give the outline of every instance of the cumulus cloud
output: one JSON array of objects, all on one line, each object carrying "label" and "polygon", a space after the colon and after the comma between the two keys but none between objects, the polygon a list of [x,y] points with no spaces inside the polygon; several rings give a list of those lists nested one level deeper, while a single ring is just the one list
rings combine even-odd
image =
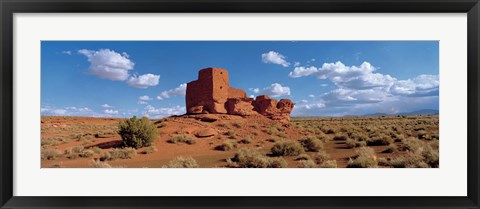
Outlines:
[{"label": "cumulus cloud", "polygon": [[268,51],[270,52],[264,53],[261,55],[263,63],[268,63],[282,65],[283,67],[287,67],[290,66],[290,63],[286,61],[286,57],[283,55],[277,52],[273,51]]},{"label": "cumulus cloud", "polygon": [[114,115],[118,114],[119,112],[116,110],[111,109],[107,109],[103,111],[105,114]]},{"label": "cumulus cloud", "polygon": [[315,95],[311,94],[309,94],[308,97],[313,98],[315,98]]},{"label": "cumulus cloud", "polygon": [[263,89],[263,94],[270,95],[268,96],[274,97],[278,97],[288,95],[290,95],[290,88],[286,86],[282,86],[282,85],[278,83],[274,83],[270,85],[270,86]]},{"label": "cumulus cloud", "polygon": [[438,95],[439,91],[439,80],[438,75],[420,75],[412,79],[402,80],[396,82],[391,88],[392,94],[399,95],[409,96],[413,97],[418,96],[427,96]]},{"label": "cumulus cloud", "polygon": [[46,106],[48,107],[42,107],[41,110],[41,115],[58,116],[93,116],[94,111],[87,107],[65,107],[61,108]]},{"label": "cumulus cloud", "polygon": [[186,93],[186,88],[187,84],[185,83],[181,84],[180,85],[180,86],[176,88],[168,90],[161,92],[159,96],[157,96],[157,99],[160,100],[166,99],[174,96],[178,96],[185,95]]},{"label": "cumulus cloud", "polygon": [[152,74],[136,75],[131,76],[129,72],[133,70],[135,63],[129,59],[130,56],[125,52],[121,53],[108,49],[101,49],[97,51],[96,50],[80,49],[78,53],[86,56],[90,65],[86,72],[89,74],[94,75],[103,79],[106,79],[114,81],[124,81],[130,86],[137,88],[146,88],[158,85],[160,76]]},{"label": "cumulus cloud", "polygon": [[152,98],[147,95],[142,95],[144,96],[141,96],[137,99],[144,101],[152,100],[154,98]]},{"label": "cumulus cloud", "polygon": [[67,51],[62,51],[62,55],[63,54],[71,55],[73,53],[69,50],[65,50]]},{"label": "cumulus cloud", "polygon": [[156,108],[150,105],[148,105],[143,109],[145,110],[143,114],[145,116],[152,118],[160,118],[167,117],[173,115],[178,115],[185,114],[186,110],[187,109],[183,106],[179,106],[167,107]]},{"label": "cumulus cloud", "polygon": [[133,87],[138,88],[144,89],[149,87],[158,85],[160,77],[160,75],[149,74],[145,74],[143,75],[139,75],[141,76],[134,75],[128,78],[127,83],[128,85]]},{"label": "cumulus cloud", "polygon": [[249,88],[249,90],[256,94],[258,94],[260,91],[260,89],[258,88]]},{"label": "cumulus cloud", "polygon": [[113,108],[113,106],[107,104],[103,104],[102,106],[101,104],[101,107],[106,108]]},{"label": "cumulus cloud", "polygon": [[[320,79],[330,80],[334,85],[334,89],[319,96],[316,101],[295,106],[294,111],[296,114],[316,110],[323,113],[336,114],[341,112],[346,114],[361,109],[365,110],[369,108],[373,111],[378,112],[375,108],[383,109],[386,104],[394,105],[394,101],[410,100],[404,97],[436,97],[438,103],[438,88],[439,84],[438,75],[420,75],[411,79],[401,80],[391,76],[376,72],[377,68],[367,62],[363,62],[360,66],[347,66],[340,62],[334,63],[325,63],[320,67],[310,66],[306,67],[302,66],[297,67],[288,75],[293,78],[297,78],[309,76],[314,76]],[[396,112],[399,109],[405,109],[404,107],[394,108]],[[391,113],[392,108],[384,110]],[[428,100],[430,105],[432,100]]]},{"label": "cumulus cloud", "polygon": [[108,49],[101,49],[97,51],[93,50],[82,49],[77,52],[87,57],[90,63],[90,67],[87,71],[87,73],[95,75],[101,78],[106,79],[117,81],[124,81],[130,76],[128,71],[133,70],[134,64],[131,60],[127,57],[112,50]]},{"label": "cumulus cloud", "polygon": [[148,103],[148,102],[141,100],[140,100],[136,103],[143,105],[149,104]]}]

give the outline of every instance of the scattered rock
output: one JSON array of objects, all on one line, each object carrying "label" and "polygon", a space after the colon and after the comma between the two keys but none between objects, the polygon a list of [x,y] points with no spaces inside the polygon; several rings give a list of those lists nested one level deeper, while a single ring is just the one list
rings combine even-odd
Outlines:
[{"label": "scattered rock", "polygon": [[197,137],[201,138],[214,136],[219,133],[215,130],[210,128],[205,128],[207,129],[201,129],[195,132],[194,135]]}]

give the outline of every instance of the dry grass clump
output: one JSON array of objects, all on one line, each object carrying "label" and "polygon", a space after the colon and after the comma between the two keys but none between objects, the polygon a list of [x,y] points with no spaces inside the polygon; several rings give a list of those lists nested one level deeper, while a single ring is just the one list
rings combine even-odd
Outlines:
[{"label": "dry grass clump", "polygon": [[322,165],[324,163],[328,160],[330,159],[330,155],[328,154],[324,151],[320,151],[316,153],[313,157],[314,160],[316,164]]},{"label": "dry grass clump", "polygon": [[61,152],[59,150],[55,149],[46,148],[42,148],[41,151],[41,159],[44,160],[54,160],[61,156]]},{"label": "dry grass clump", "polygon": [[397,151],[398,149],[396,145],[395,144],[391,144],[387,146],[388,147],[381,152],[383,153],[393,153]]},{"label": "dry grass clump", "polygon": [[310,155],[306,154],[301,154],[299,155],[294,159],[298,161],[303,160],[311,160],[311,159]]},{"label": "dry grass clump", "polygon": [[373,168],[377,167],[377,163],[376,156],[374,150],[368,147],[361,147],[356,150],[357,155],[353,160],[351,157],[347,165],[348,168]]},{"label": "dry grass clump", "polygon": [[304,149],[300,143],[296,141],[283,141],[281,142],[275,143],[271,149],[272,155],[277,156],[296,156],[302,153]]},{"label": "dry grass clump", "polygon": [[300,140],[300,143],[303,147],[305,151],[310,152],[316,152],[324,148],[324,145],[322,141],[318,139],[311,137],[305,137]]},{"label": "dry grass clump", "polygon": [[116,148],[112,149],[108,152],[104,153],[100,156],[100,161],[112,160],[121,159],[131,159],[135,157],[136,157],[137,154],[136,149],[128,147],[122,149]]},{"label": "dry grass clump", "polygon": [[152,144],[150,147],[148,147],[142,151],[142,154],[151,154],[158,151],[158,150],[155,145]]},{"label": "dry grass clump", "polygon": [[237,147],[237,143],[233,141],[229,140],[225,140],[222,144],[215,147],[215,150],[228,151],[233,149]]},{"label": "dry grass clump", "polygon": [[413,137],[408,137],[410,138],[407,138],[402,141],[402,145],[399,148],[400,150],[405,151],[414,151],[418,149],[424,145],[424,144],[425,143],[418,139]]},{"label": "dry grass clump", "polygon": [[101,160],[96,160],[92,159],[91,162],[92,167],[95,168],[112,168],[112,166],[106,162],[100,161]]},{"label": "dry grass clump", "polygon": [[190,157],[177,157],[169,162],[166,167],[169,168],[198,168],[199,166],[196,161],[196,160]]},{"label": "dry grass clump", "polygon": [[169,139],[167,142],[170,143],[176,144],[181,143],[185,143],[190,145],[195,143],[197,142],[188,135],[184,134],[179,134]]},{"label": "dry grass clump", "polygon": [[238,142],[238,143],[243,144],[250,144],[252,142],[252,138],[249,136],[247,136],[245,137]]},{"label": "dry grass clump", "polygon": [[337,168],[337,161],[335,160],[328,160],[326,161],[319,166],[322,168]]},{"label": "dry grass clump", "polygon": [[230,167],[247,168],[283,168],[288,166],[287,162],[283,158],[277,157],[272,158],[265,155],[254,149],[247,148],[243,148],[236,153],[233,158],[227,160]]},{"label": "dry grass clump", "polygon": [[310,160],[303,160],[299,161],[299,168],[316,168],[317,166],[317,165],[314,161],[309,159]]},{"label": "dry grass clump", "polygon": [[332,140],[337,141],[343,141],[347,140],[348,137],[345,135],[338,135],[334,136]]},{"label": "dry grass clump", "polygon": [[243,126],[244,125],[240,122],[233,122],[232,125],[237,128],[242,128]]},{"label": "dry grass clump", "polygon": [[345,142],[345,144],[347,148],[362,147],[367,145],[366,141],[359,141],[352,139],[348,138]]},{"label": "dry grass clump", "polygon": [[226,132],[226,135],[229,137],[227,138],[234,139],[236,138],[236,134],[235,131],[229,130],[230,131]]},{"label": "dry grass clump", "polygon": [[370,146],[379,146],[388,145],[394,142],[394,140],[389,136],[385,134],[374,134],[368,139],[367,140],[367,145]]}]

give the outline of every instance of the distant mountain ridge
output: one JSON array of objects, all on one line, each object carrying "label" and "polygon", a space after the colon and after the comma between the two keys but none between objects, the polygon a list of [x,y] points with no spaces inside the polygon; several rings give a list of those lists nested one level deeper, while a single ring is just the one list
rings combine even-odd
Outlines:
[{"label": "distant mountain ridge", "polygon": [[434,109],[423,109],[421,110],[420,110],[409,112],[396,113],[392,114],[382,113],[376,113],[361,115],[364,116],[387,116],[398,115],[405,116],[422,115],[438,115],[439,113],[439,111]]}]

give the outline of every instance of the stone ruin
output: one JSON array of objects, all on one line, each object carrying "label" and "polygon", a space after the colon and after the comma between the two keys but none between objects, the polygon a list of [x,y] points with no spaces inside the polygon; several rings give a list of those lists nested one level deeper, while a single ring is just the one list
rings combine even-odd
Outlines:
[{"label": "stone ruin", "polygon": [[290,121],[290,114],[295,104],[289,99],[282,99],[279,101],[270,98],[266,95],[257,96],[255,99],[249,98],[244,90],[231,87],[229,85],[228,71],[220,68],[206,68],[199,71],[198,79],[187,83],[186,94],[186,102],[187,114],[207,114],[211,113],[220,114],[227,114],[244,116],[257,115],[262,115],[273,120],[277,120],[285,123]]}]

